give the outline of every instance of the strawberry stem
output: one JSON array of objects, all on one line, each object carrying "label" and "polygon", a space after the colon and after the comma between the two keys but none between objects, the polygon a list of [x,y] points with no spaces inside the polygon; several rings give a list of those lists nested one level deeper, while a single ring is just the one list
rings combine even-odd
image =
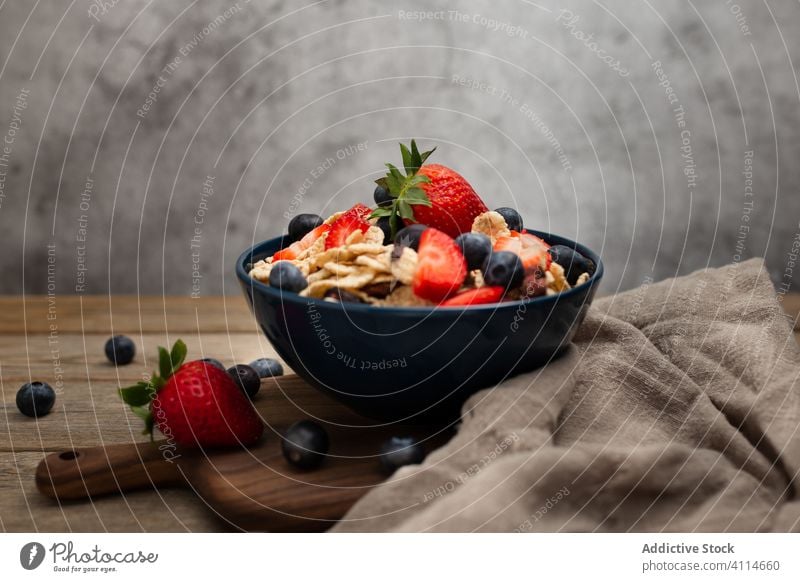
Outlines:
[{"label": "strawberry stem", "polygon": [[373,211],[369,218],[390,217],[391,238],[393,241],[403,219],[416,222],[412,206],[416,205],[431,206],[431,203],[421,184],[431,182],[427,176],[418,174],[419,169],[436,148],[426,152],[420,153],[414,140],[412,139],[410,148],[404,144],[400,144],[401,154],[405,171],[405,175],[391,163],[386,163],[388,174],[375,182],[386,189],[393,199],[390,205],[385,207],[380,207]]},{"label": "strawberry stem", "polygon": [[180,368],[184,361],[188,351],[186,345],[182,340],[178,339],[169,352],[163,347],[158,346],[159,360],[159,373],[154,372],[148,381],[141,381],[133,385],[117,390],[123,401],[131,407],[133,413],[142,419],[146,425],[142,434],[150,434],[152,441],[153,437],[154,420],[151,410],[151,403],[160,389],[165,385],[168,378]]}]

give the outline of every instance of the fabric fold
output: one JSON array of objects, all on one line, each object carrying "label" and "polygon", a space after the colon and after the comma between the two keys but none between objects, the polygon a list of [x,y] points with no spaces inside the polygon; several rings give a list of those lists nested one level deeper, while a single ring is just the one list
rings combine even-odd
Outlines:
[{"label": "fabric fold", "polygon": [[800,459],[800,394],[798,390],[800,350],[761,260],[756,259],[656,283],[596,301],[568,351],[549,365],[473,395],[464,405],[460,430],[447,445],[431,453],[421,466],[403,468],[357,503],[333,531],[800,531],[800,512],[795,498]]}]

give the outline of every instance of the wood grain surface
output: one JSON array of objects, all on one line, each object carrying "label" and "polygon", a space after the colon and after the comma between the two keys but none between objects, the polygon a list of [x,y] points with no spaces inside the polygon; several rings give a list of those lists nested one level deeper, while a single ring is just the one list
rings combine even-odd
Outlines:
[{"label": "wood grain surface", "polygon": [[[278,357],[257,328],[241,296],[216,298],[89,296],[85,297],[59,297],[54,301],[44,297],[0,297],[0,395],[3,407],[0,416],[0,531],[105,531],[116,532],[161,531],[226,531],[232,527],[213,513],[189,491],[178,489],[145,490],[120,496],[99,497],[89,502],[57,503],[37,493],[33,475],[45,453],[72,448],[142,442],[141,421],[129,412],[115,393],[117,388],[136,380],[155,366],[153,356],[157,345],[167,345],[179,337],[187,341],[191,357],[214,356],[227,365],[249,361],[261,356]],[[255,405],[273,427],[279,427],[301,418],[330,415],[341,407],[301,382],[288,378],[264,384]],[[54,411],[38,421],[19,415],[14,400],[19,385],[32,379],[44,380],[60,390]],[[109,335],[122,333],[133,337],[139,349],[134,363],[117,369],[104,358],[103,346]],[[799,295],[785,296],[783,306],[796,322],[800,306]]]},{"label": "wood grain surface", "polygon": [[[279,358],[256,326],[242,297],[216,298],[93,296],[92,297],[0,297],[0,398],[3,402],[0,417],[0,531],[222,531],[227,527],[189,491],[169,489],[98,498],[90,502],[58,504],[37,493],[33,476],[45,452],[81,447],[142,442],[141,422],[123,406],[115,390],[136,380],[153,368],[156,345],[167,345],[179,337],[186,341],[192,357],[214,356],[227,365],[249,361],[262,356]],[[20,415],[15,406],[15,394],[21,384],[32,379],[44,380],[60,390],[53,412],[38,421]],[[109,335],[122,333],[131,336],[138,346],[137,356],[132,364],[118,368],[107,362],[102,349]],[[300,408],[310,400],[318,400],[316,392],[307,387],[291,396],[296,408],[283,397],[275,412],[294,419],[305,417]],[[282,394],[265,390],[259,400],[259,408],[271,407],[269,396]]]}]

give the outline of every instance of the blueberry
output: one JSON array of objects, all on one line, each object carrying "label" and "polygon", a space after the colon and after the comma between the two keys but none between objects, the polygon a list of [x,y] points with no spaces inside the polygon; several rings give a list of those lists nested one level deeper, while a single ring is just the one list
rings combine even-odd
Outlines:
[{"label": "blueberry", "polygon": [[384,239],[383,244],[385,245],[391,243],[391,230],[390,217],[380,217],[375,225],[382,229],[384,235]]},{"label": "blueberry", "polygon": [[242,389],[249,399],[254,399],[260,388],[260,377],[255,369],[248,365],[244,364],[238,364],[228,369],[227,372],[233,379],[235,384]]},{"label": "blueberry", "polygon": [[380,462],[383,472],[387,474],[391,474],[399,468],[406,465],[419,464],[424,460],[426,455],[423,447],[413,437],[392,437],[382,445],[381,449]]},{"label": "blueberry", "polygon": [[521,232],[523,229],[523,221],[521,216],[514,208],[507,207],[496,208],[495,212],[499,213],[505,220],[509,229],[514,231]]},{"label": "blueberry", "polygon": [[456,244],[460,247],[468,265],[469,270],[479,269],[492,251],[492,247],[491,240],[485,235],[478,233],[465,233],[458,236],[455,240]]},{"label": "blueberry", "polygon": [[118,335],[108,339],[105,345],[105,353],[107,358],[113,363],[117,365],[125,365],[130,363],[134,358],[136,349],[133,341],[125,335]]},{"label": "blueberry", "polygon": [[415,250],[418,250],[420,238],[422,234],[428,227],[421,224],[413,224],[398,231],[395,237],[395,247],[409,247]]},{"label": "blueberry", "polygon": [[269,282],[271,286],[287,291],[298,293],[307,287],[308,283],[300,270],[293,264],[287,261],[278,261],[271,269],[269,277]]},{"label": "blueberry", "polygon": [[30,417],[40,417],[48,414],[52,408],[55,402],[56,394],[50,385],[43,382],[35,381],[21,385],[16,395],[16,404],[21,413]]},{"label": "blueberry", "polygon": [[323,224],[323,220],[320,216],[313,214],[299,214],[292,219],[288,226],[288,231],[290,239],[294,242],[299,240],[309,232],[315,228]]},{"label": "blueberry", "polygon": [[388,190],[382,186],[378,185],[375,189],[374,194],[374,200],[376,204],[380,207],[388,207],[392,203],[393,199]]},{"label": "blueberry", "polygon": [[222,363],[222,362],[214,358],[208,357],[204,358],[203,358],[199,361],[208,363],[224,371],[226,370],[225,366]]},{"label": "blueberry", "polygon": [[256,371],[260,378],[275,377],[283,376],[284,372],[281,364],[277,360],[269,358],[260,358],[248,364]]},{"label": "blueberry", "polygon": [[284,458],[292,465],[301,469],[312,469],[317,467],[324,461],[329,449],[329,438],[327,432],[318,424],[309,420],[304,420],[295,423],[288,428],[284,436],[281,447]]},{"label": "blueberry", "polygon": [[484,263],[482,269],[484,281],[487,285],[504,287],[506,289],[512,289],[520,286],[524,277],[524,267],[519,257],[514,253],[506,251],[498,251],[490,254]]},{"label": "blueberry", "polygon": [[563,245],[556,245],[549,248],[549,252],[552,260],[564,268],[566,278],[570,285],[574,285],[581,274],[588,273],[590,276],[594,274],[595,266],[593,262],[574,249]]}]

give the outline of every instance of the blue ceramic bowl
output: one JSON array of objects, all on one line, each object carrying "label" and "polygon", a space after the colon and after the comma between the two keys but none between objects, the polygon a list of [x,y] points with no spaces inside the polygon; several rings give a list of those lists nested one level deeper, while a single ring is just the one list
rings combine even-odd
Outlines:
[{"label": "blue ceramic bowl", "polygon": [[245,251],[237,260],[236,271],[243,291],[261,328],[280,356],[304,379],[364,416],[379,420],[419,423],[456,419],[465,399],[479,389],[493,385],[515,374],[540,367],[558,355],[569,343],[583,319],[603,274],[603,265],[598,255],[582,245],[555,235],[531,231],[552,245],[560,244],[575,248],[595,263],[596,271],[588,282],[560,294],[484,306],[437,308],[376,307],[363,304],[326,302],[280,291],[248,276],[249,266],[284,247],[284,236],[264,241]]}]

